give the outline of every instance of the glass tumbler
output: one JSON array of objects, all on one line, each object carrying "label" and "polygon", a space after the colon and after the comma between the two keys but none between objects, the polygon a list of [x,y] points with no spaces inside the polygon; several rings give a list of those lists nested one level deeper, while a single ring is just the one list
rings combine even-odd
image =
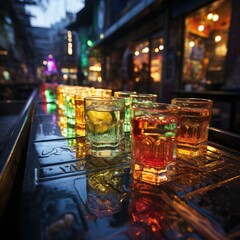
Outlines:
[{"label": "glass tumbler", "polygon": [[179,127],[177,141],[177,156],[184,159],[188,159],[194,157],[201,156],[205,154],[207,150],[208,135],[209,127],[211,119],[212,111],[212,104],[213,104],[212,100],[207,99],[195,98],[175,98],[171,100],[171,103],[176,105],[180,107],[179,120]]},{"label": "glass tumbler", "polygon": [[134,179],[157,185],[162,182],[170,179],[174,175],[176,158],[176,145],[177,141],[176,139],[179,107],[170,104],[162,103],[140,104],[135,105],[133,109],[132,128],[132,133],[131,168]]},{"label": "glass tumbler", "polygon": [[124,151],[124,129],[125,107],[125,103],[124,99],[120,98],[110,97],[88,97],[84,99],[86,129],[85,127],[86,141],[87,146],[88,144],[89,153],[96,156],[103,157],[112,156],[116,156],[120,154]]}]

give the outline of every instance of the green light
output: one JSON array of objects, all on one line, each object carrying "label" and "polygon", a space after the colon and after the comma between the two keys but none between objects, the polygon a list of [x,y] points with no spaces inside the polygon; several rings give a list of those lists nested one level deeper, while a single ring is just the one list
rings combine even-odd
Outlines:
[{"label": "green light", "polygon": [[57,105],[54,103],[47,103],[47,107],[46,105],[47,111],[49,114],[54,113],[55,113],[57,109]]},{"label": "green light", "polygon": [[93,44],[92,40],[88,40],[87,43],[88,46],[91,47],[93,46]]},{"label": "green light", "polygon": [[53,102],[56,101],[56,92],[50,89],[46,89],[45,92],[46,100],[49,104],[49,102]]}]

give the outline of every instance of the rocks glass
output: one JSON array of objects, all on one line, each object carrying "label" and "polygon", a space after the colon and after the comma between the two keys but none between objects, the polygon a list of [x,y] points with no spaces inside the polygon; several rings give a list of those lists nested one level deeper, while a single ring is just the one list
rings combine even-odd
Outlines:
[{"label": "rocks glass", "polygon": [[207,149],[208,135],[209,127],[211,119],[212,111],[212,104],[213,104],[212,100],[207,99],[195,98],[175,98],[171,100],[171,103],[176,105],[180,107],[179,120],[179,127],[177,141],[177,153],[178,157],[180,157],[184,159],[188,159],[194,157],[201,156],[205,154]]},{"label": "rocks glass", "polygon": [[157,185],[162,182],[170,179],[174,175],[176,156],[176,140],[178,115],[178,107],[170,104],[158,103],[140,104],[135,104],[133,109],[132,128],[132,145],[131,168],[134,179]]},{"label": "rocks glass", "polygon": [[124,129],[125,107],[125,103],[124,99],[120,98],[110,97],[88,97],[84,99],[85,113],[85,117],[86,127],[85,125],[86,142],[90,154],[100,157],[109,157],[116,156],[120,154],[124,151]]}]

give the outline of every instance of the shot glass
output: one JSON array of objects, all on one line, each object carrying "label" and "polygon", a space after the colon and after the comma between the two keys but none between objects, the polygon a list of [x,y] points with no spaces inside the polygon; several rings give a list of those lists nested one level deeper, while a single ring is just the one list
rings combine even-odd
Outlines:
[{"label": "shot glass", "polygon": [[176,153],[176,139],[179,107],[170,104],[162,103],[153,103],[149,104],[136,104],[133,109],[132,128],[132,137],[131,166],[133,179],[157,185],[165,181],[172,179],[175,173]]},{"label": "shot glass", "polygon": [[118,91],[114,92],[114,97],[116,97],[123,98],[125,101],[125,114],[124,131],[127,133],[129,133],[131,128],[130,117],[130,96],[134,94],[134,95],[138,94],[136,92],[126,91]]},{"label": "shot glass", "polygon": [[195,98],[175,98],[171,100],[171,103],[180,107],[179,118],[179,123],[177,141],[177,156],[184,159],[189,159],[195,157],[201,156],[205,154],[207,150],[208,136],[209,127],[211,119],[212,111],[212,104],[213,104],[212,100],[207,99]]},{"label": "shot glass", "polygon": [[112,97],[88,97],[84,99],[85,113],[85,120],[86,124],[85,133],[86,143],[88,147],[89,153],[95,156],[103,157],[107,157],[116,156],[120,154],[124,151],[124,129],[125,107],[125,103],[124,99]]}]

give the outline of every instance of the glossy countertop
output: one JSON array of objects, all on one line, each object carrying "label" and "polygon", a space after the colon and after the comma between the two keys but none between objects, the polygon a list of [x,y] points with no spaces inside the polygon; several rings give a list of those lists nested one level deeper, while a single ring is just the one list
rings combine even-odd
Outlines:
[{"label": "glossy countertop", "polygon": [[156,186],[132,180],[130,168],[131,157],[128,136],[126,134],[126,151],[121,155],[114,158],[97,158],[87,154],[84,137],[77,136],[73,127],[63,123],[65,116],[59,115],[57,103],[45,103],[38,97],[32,122],[27,155],[21,206],[21,239],[80,239],[89,240],[102,239],[106,240],[149,239],[240,239],[240,152],[209,141],[207,155],[190,162],[177,159],[175,176],[160,185]]}]

